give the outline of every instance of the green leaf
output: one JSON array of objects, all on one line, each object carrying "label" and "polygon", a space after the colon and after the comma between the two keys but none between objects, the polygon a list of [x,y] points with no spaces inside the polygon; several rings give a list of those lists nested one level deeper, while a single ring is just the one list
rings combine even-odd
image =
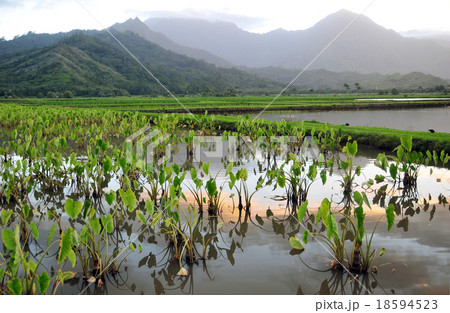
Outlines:
[{"label": "green leaf", "polygon": [[24,205],[23,210],[25,219],[26,218],[29,216],[30,209],[29,205]]},{"label": "green leaf", "polygon": [[406,135],[408,136],[402,136],[401,139],[401,144],[405,149],[407,152],[411,151],[412,147],[412,136],[410,135]]},{"label": "green leaf", "polygon": [[139,220],[142,224],[147,225],[147,222],[144,214],[139,210],[137,210],[136,213],[136,215]]},{"label": "green leaf", "polygon": [[70,228],[62,234],[60,244],[60,251],[58,259],[58,264],[59,264],[64,261],[72,250],[72,229]]},{"label": "green leaf", "polygon": [[202,168],[205,175],[209,175],[209,173],[210,163],[202,163]]},{"label": "green leaf", "polygon": [[298,209],[298,221],[301,223],[307,211],[307,208],[308,202],[306,199],[306,201],[302,203]]},{"label": "green leaf", "polygon": [[304,247],[302,243],[297,237],[293,236],[294,237],[290,237],[289,240],[290,243],[293,248],[299,250],[304,250]]},{"label": "green leaf", "polygon": [[403,146],[399,146],[397,152],[397,156],[398,160],[402,161],[401,160],[403,159],[404,152],[404,150]]},{"label": "green leaf", "polygon": [[154,213],[154,202],[149,200],[147,200],[145,206],[146,209],[148,214],[149,214],[149,217],[152,218]]},{"label": "green leaf", "polygon": [[14,232],[11,231],[7,229],[3,229],[2,232],[2,239],[5,247],[10,250],[13,251],[16,249],[16,243],[15,236]]},{"label": "green leaf", "polygon": [[363,198],[361,194],[357,191],[355,191],[353,195],[353,197],[356,203],[360,206],[363,204]]},{"label": "green leaf", "polygon": [[129,247],[132,251],[135,251],[136,247],[134,243],[130,242]]},{"label": "green leaf", "polygon": [[94,235],[96,235],[100,234],[101,230],[101,226],[99,221],[98,218],[94,217],[89,220],[89,223],[94,233]]},{"label": "green leaf", "polygon": [[233,162],[231,162],[227,165],[226,170],[226,175],[229,175],[229,172],[230,174],[233,168]]},{"label": "green leaf", "polygon": [[76,256],[73,250],[71,250],[73,249],[69,250],[68,256],[67,256],[72,265],[72,267],[75,267],[76,263]]},{"label": "green leaf", "polygon": [[116,195],[115,191],[111,190],[109,193],[105,194],[105,199],[109,205],[112,205],[116,199]]},{"label": "green leaf", "polygon": [[385,248],[381,248],[379,256],[383,256],[385,253]]},{"label": "green leaf", "polygon": [[160,214],[156,214],[152,222],[152,227],[154,227],[159,220],[160,220],[162,216],[162,212],[158,213]]},{"label": "green leaf", "polygon": [[267,209],[266,212],[266,217],[268,217],[268,218],[274,215],[271,209]]},{"label": "green leaf", "polygon": [[345,161],[342,160],[340,163],[341,168],[345,171],[346,170],[347,170],[349,166],[349,162]]},{"label": "green leaf", "polygon": [[354,143],[347,142],[346,144],[347,150],[351,156],[355,156],[357,152],[357,142],[355,141],[352,142]]},{"label": "green leaf", "polygon": [[36,240],[39,238],[39,232],[35,223],[33,222],[30,223],[30,228],[32,232],[33,236]]},{"label": "green leaf", "polygon": [[88,201],[87,198],[84,202],[83,207],[83,219],[85,219],[88,213],[89,208],[91,207],[91,203],[89,199]]},{"label": "green leaf", "polygon": [[331,238],[330,235],[334,238],[339,238],[338,229],[338,225],[336,221],[335,216],[332,214],[328,214],[326,218],[327,220],[327,222],[325,223],[327,227],[327,235],[330,239]]},{"label": "green leaf", "polygon": [[303,241],[306,245],[308,242],[309,234],[309,230],[305,230],[303,234]]},{"label": "green leaf", "polygon": [[366,214],[363,213],[363,209],[361,205],[355,209],[355,213],[357,225],[358,232],[361,239],[363,238],[365,233],[364,224],[364,219]]},{"label": "green leaf", "polygon": [[13,295],[21,295],[22,293],[22,285],[21,280],[17,277],[15,277],[14,280],[8,282],[8,287],[10,291]]},{"label": "green leaf", "polygon": [[392,227],[394,223],[395,219],[395,215],[394,210],[395,212],[395,207],[393,204],[389,204],[388,208],[386,210],[386,215],[388,230],[389,231]]},{"label": "green leaf", "polygon": [[111,171],[112,167],[112,161],[110,157],[108,155],[103,161],[103,168],[105,173],[109,173]]},{"label": "green leaf", "polygon": [[323,185],[325,185],[325,184],[327,180],[327,174],[325,170],[322,170],[320,173],[321,180]]},{"label": "green leaf", "polygon": [[322,201],[321,205],[318,210],[316,217],[316,224],[321,220],[319,219],[324,219],[328,214],[330,210],[331,204],[327,197],[322,200]]},{"label": "green leaf", "polygon": [[81,202],[77,201],[73,201],[72,199],[68,198],[65,203],[65,210],[68,215],[72,218],[74,219],[81,213],[83,205]]},{"label": "green leaf", "polygon": [[129,212],[131,212],[135,209],[136,205],[136,198],[132,190],[131,189],[127,189],[127,191],[125,192],[121,189],[120,188],[119,193],[125,205],[128,209]]},{"label": "green leaf", "polygon": [[279,186],[279,187],[284,188],[285,186],[285,176],[283,175],[277,175],[277,182]]},{"label": "green leaf", "polygon": [[1,215],[2,225],[5,226],[6,226],[6,225],[10,218],[13,213],[13,211],[11,210],[2,210]]},{"label": "green leaf", "polygon": [[112,232],[114,228],[113,219],[111,214],[108,214],[106,217],[102,216],[101,219],[102,223],[108,234],[112,233]]},{"label": "green leaf", "polygon": [[190,171],[192,180],[195,180],[197,177],[197,171],[196,169],[192,167]]},{"label": "green leaf", "polygon": [[325,162],[324,154],[322,153],[320,153],[318,157],[318,162],[320,166]]},{"label": "green leaf", "polygon": [[48,247],[53,239],[56,229],[57,225],[55,223],[50,229],[48,236],[47,245]]},{"label": "green leaf", "polygon": [[386,176],[380,175],[377,174],[375,177],[375,181],[378,183],[380,183],[384,181],[385,177]]},{"label": "green leaf", "polygon": [[362,192],[363,200],[366,205],[371,209],[372,209],[366,193],[364,192]]},{"label": "green leaf", "polygon": [[50,278],[47,272],[43,272],[37,279],[37,283],[39,287],[39,292],[41,295],[46,293],[47,290],[50,284]]},{"label": "green leaf", "polygon": [[391,162],[389,169],[391,177],[395,180],[397,179],[398,166],[396,164],[392,163]]}]

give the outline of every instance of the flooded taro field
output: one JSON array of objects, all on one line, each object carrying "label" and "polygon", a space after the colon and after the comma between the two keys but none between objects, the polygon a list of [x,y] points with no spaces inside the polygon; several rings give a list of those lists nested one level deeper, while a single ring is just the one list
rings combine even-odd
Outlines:
[{"label": "flooded taro field", "polygon": [[448,294],[450,173],[447,153],[434,151],[414,152],[411,137],[402,137],[396,150],[390,152],[359,145],[357,141],[325,128],[308,133],[283,121],[272,127],[262,125],[261,121],[242,118],[235,132],[222,131],[207,119],[181,121],[171,114],[152,118],[130,113],[97,112],[93,110],[72,110],[42,109],[38,115],[28,108],[9,107],[1,112],[0,191],[2,240],[0,246],[0,293],[5,294],[335,294]]},{"label": "flooded taro field", "polygon": [[292,111],[266,112],[258,117],[273,121],[280,121],[283,119],[287,121],[315,121],[339,125],[343,125],[377,127],[381,127],[412,131],[427,131],[430,129],[440,132],[450,133],[450,125],[448,121],[450,117],[450,106],[439,108],[432,108],[398,109],[339,111],[308,112],[302,111]]}]

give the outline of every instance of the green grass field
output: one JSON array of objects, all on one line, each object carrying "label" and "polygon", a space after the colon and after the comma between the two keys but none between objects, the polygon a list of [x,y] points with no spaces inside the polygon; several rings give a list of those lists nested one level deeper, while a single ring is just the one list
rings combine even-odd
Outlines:
[{"label": "green grass field", "polygon": [[[79,108],[99,109],[126,112],[126,111],[137,112],[150,116],[162,113],[188,113],[185,109],[172,98],[162,97],[116,97],[109,98],[36,99],[38,98],[0,100],[0,104],[14,104],[26,106],[68,108],[74,109]],[[446,100],[424,101],[358,101],[359,98],[379,98],[379,95],[316,95],[282,96],[267,109],[272,111],[309,109],[307,110],[334,110],[373,109],[391,107],[406,107],[410,106],[421,107],[433,106],[437,107],[450,105],[450,101]],[[413,137],[414,149],[422,151],[429,150],[443,150],[450,151],[450,134],[444,133],[414,132],[383,128],[354,126],[346,127],[338,125],[328,125],[327,127],[342,131],[346,136],[350,136],[362,144],[367,144],[379,148],[391,150],[397,146],[400,141],[400,137],[410,133]],[[239,118],[225,115],[259,112],[273,100],[274,96],[246,96],[244,97],[183,97],[178,99],[191,113],[204,115],[207,110],[209,115],[216,114],[215,123],[223,129],[234,130]],[[325,124],[313,122],[304,122],[306,132],[323,127]],[[422,97],[426,95],[416,94],[407,97]],[[189,114],[180,114],[181,119]],[[403,95],[396,98],[404,98]],[[293,124],[301,122],[289,122]],[[433,98],[439,95],[432,95]]]},{"label": "green grass field", "polygon": [[[182,106],[175,99],[166,97],[125,97],[103,98],[76,98],[66,99],[62,98],[50,99],[46,98],[12,99],[0,100],[0,103],[18,103],[22,105],[41,106],[74,107],[111,109],[119,111],[129,111],[152,112],[158,113],[165,112],[184,113],[186,108],[195,113],[202,113],[206,110],[213,114],[240,112],[257,112],[268,106],[274,98],[274,95],[264,96],[220,97],[182,97],[178,98]],[[354,108],[369,109],[392,107],[404,107],[441,106],[450,105],[450,101],[446,100],[424,101],[357,101],[361,98],[380,98],[378,95],[354,94],[350,95],[309,95],[281,96],[266,109],[271,111],[282,110],[350,110]],[[420,94],[414,94],[407,97],[424,97]],[[405,98],[403,95],[391,98]],[[435,98],[440,95],[431,95]]]}]

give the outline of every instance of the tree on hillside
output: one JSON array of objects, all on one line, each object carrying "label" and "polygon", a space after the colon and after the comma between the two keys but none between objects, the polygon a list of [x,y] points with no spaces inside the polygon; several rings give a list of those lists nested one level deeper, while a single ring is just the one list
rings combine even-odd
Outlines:
[{"label": "tree on hillside", "polygon": [[350,89],[350,85],[348,83],[344,83],[344,85],[343,85],[345,89],[349,90]]},{"label": "tree on hillside", "polygon": [[361,90],[362,89],[361,85],[357,82],[355,83],[354,84],[354,85],[357,90]]}]

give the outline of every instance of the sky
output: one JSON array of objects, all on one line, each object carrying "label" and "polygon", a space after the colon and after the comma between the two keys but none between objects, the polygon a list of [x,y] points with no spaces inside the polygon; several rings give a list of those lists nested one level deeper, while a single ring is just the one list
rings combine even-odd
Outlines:
[{"label": "sky", "polygon": [[230,21],[248,31],[261,33],[280,28],[291,30],[297,30],[309,28],[328,15],[342,9],[346,9],[359,14],[370,4],[364,14],[382,26],[401,32],[411,30],[443,31],[450,32],[450,0],[329,0],[288,0],[266,1],[220,0],[146,0],[20,0],[0,0],[0,38],[11,39],[15,36],[24,34],[30,31],[38,33],[48,32],[53,33],[75,29],[100,29],[111,25],[117,22],[122,22],[132,17],[138,17],[142,20],[152,17],[188,17]]}]

